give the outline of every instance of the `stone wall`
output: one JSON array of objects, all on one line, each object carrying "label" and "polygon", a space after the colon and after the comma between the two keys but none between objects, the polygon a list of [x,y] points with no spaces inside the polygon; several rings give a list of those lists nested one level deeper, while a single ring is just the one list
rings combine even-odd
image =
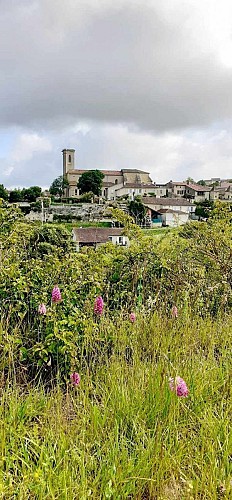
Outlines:
[{"label": "stone wall", "polygon": [[[109,218],[109,211],[105,205],[90,204],[86,203],[87,204],[69,205],[50,205],[50,207],[44,209],[44,214],[43,221],[51,222],[56,220],[56,216],[68,216],[73,217],[74,220],[90,221],[99,220],[103,218]],[[42,220],[42,216],[41,212],[35,212],[31,211],[26,217],[28,219],[33,221],[36,220]]]}]

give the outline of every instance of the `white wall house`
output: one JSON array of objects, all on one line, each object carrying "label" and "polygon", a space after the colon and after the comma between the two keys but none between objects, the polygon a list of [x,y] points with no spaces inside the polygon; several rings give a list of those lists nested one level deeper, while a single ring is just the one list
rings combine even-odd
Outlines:
[{"label": "white wall house", "polygon": [[177,227],[184,224],[188,222],[189,218],[189,214],[186,212],[181,211],[177,210],[165,209],[161,209],[158,213],[162,221],[162,225],[164,226],[171,227]]},{"label": "white wall house", "polygon": [[142,200],[144,204],[147,208],[149,208],[154,211],[158,211],[161,209],[170,209],[174,211],[177,211],[186,212],[189,214],[191,214],[195,212],[196,206],[191,202],[185,199],[181,198],[177,199],[178,198],[159,198],[147,197],[143,197]]}]

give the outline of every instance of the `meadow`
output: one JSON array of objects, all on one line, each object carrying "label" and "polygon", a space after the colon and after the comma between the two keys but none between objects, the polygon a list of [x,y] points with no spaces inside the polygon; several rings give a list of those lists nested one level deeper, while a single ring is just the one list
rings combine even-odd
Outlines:
[{"label": "meadow", "polygon": [[[78,255],[73,251],[68,231],[60,226],[49,227],[25,223],[18,211],[4,206],[0,211],[1,250],[0,297],[1,301],[0,344],[1,401],[0,410],[0,499],[116,499],[157,500],[230,499],[232,491],[231,451],[232,447],[231,420],[231,334],[232,328],[231,305],[231,228],[230,213],[222,207],[218,208],[209,224],[193,224],[158,239],[144,235],[126,219],[124,228],[132,234],[130,249],[114,248],[110,243],[96,250],[89,249]],[[180,397],[170,384],[170,378],[184,378],[188,388],[188,397]],[[105,303],[101,314],[94,313],[94,302],[101,295]],[[58,284],[63,298],[57,301],[51,300],[53,287]],[[78,372],[81,380],[74,384],[72,374]],[[46,313],[39,314],[38,307],[45,304]],[[178,313],[177,318],[172,312],[175,303]],[[130,320],[131,311],[135,314],[135,322]]]},{"label": "meadow", "polygon": [[[222,321],[166,319],[153,313],[149,316],[140,314],[132,325],[127,318],[119,317],[116,323],[110,323],[111,338],[113,347],[110,353],[95,350],[91,359],[86,360],[85,354],[80,362],[79,369],[81,380],[77,387],[67,384],[66,388],[57,380],[49,389],[41,384],[16,384],[13,373],[9,373],[1,388],[0,427],[1,456],[0,489],[1,498],[70,499],[102,498],[121,499],[207,499],[230,498],[231,486],[231,464],[229,460],[232,445],[231,434],[231,382],[230,377],[232,320],[227,317]],[[182,376],[188,385],[189,393],[188,398],[179,398],[169,389],[169,377]],[[103,338],[107,327],[109,335],[109,323],[106,318],[101,317],[101,329]]]}]

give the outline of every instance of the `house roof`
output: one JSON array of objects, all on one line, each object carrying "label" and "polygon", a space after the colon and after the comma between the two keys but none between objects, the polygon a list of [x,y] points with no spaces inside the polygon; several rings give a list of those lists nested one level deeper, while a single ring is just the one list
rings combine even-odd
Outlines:
[{"label": "house roof", "polygon": [[181,181],[179,182],[178,182],[174,181],[176,182],[171,181],[166,184],[169,184],[173,185],[176,186],[174,185],[182,186],[186,186],[186,182],[182,182]]},{"label": "house roof", "polygon": [[109,241],[109,237],[112,236],[118,236],[122,235],[123,229],[124,228],[95,228],[92,227],[88,228],[73,228],[73,232],[75,236],[76,241],[80,243],[87,243],[85,244],[92,243],[105,243]]},{"label": "house roof", "polygon": [[182,186],[188,188],[190,188],[196,191],[206,192],[211,191],[212,188],[209,186],[204,186],[197,184],[190,183],[184,182],[174,182],[170,181],[170,182],[166,184],[170,184],[174,186]]},{"label": "house roof", "polygon": [[192,206],[192,203],[191,203],[187,200],[183,198],[163,198],[147,197],[143,197],[142,200],[145,206],[150,205],[170,206]]},{"label": "house roof", "polygon": [[177,210],[167,209],[161,209],[157,210],[158,211],[156,212],[160,214],[169,213],[177,215],[184,215],[184,214],[188,215],[188,213],[186,212],[181,211]]},{"label": "house roof", "polygon": [[198,192],[207,192],[211,191],[212,187],[199,185],[200,184],[186,184],[186,187],[188,187]]}]

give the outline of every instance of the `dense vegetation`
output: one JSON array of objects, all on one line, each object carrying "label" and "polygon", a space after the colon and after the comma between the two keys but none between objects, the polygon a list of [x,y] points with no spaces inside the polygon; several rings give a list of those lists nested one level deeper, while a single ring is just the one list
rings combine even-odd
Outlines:
[{"label": "dense vegetation", "polygon": [[[27,223],[18,210],[3,204],[0,208],[0,241],[1,375],[1,449],[0,498],[125,499],[207,499],[229,498],[231,487],[229,456],[231,449],[230,423],[231,415],[230,373],[231,369],[232,237],[231,211],[221,203],[211,214],[208,222],[192,223],[172,232],[156,237],[145,234],[127,217],[115,212],[131,239],[130,248],[114,247],[110,242],[96,250],[90,248],[76,254],[68,231],[60,224],[46,225]],[[188,385],[189,396],[183,399],[170,390],[169,377],[182,376]],[[104,301],[103,315],[94,314],[95,296],[102,296]],[[51,294],[55,285],[59,285],[62,300],[51,302]],[[80,373],[80,385],[72,385],[70,374]],[[39,304],[46,305],[46,314],[38,314]],[[173,304],[177,306],[178,317],[172,317]],[[129,316],[132,311],[137,315],[133,324]]]}]

